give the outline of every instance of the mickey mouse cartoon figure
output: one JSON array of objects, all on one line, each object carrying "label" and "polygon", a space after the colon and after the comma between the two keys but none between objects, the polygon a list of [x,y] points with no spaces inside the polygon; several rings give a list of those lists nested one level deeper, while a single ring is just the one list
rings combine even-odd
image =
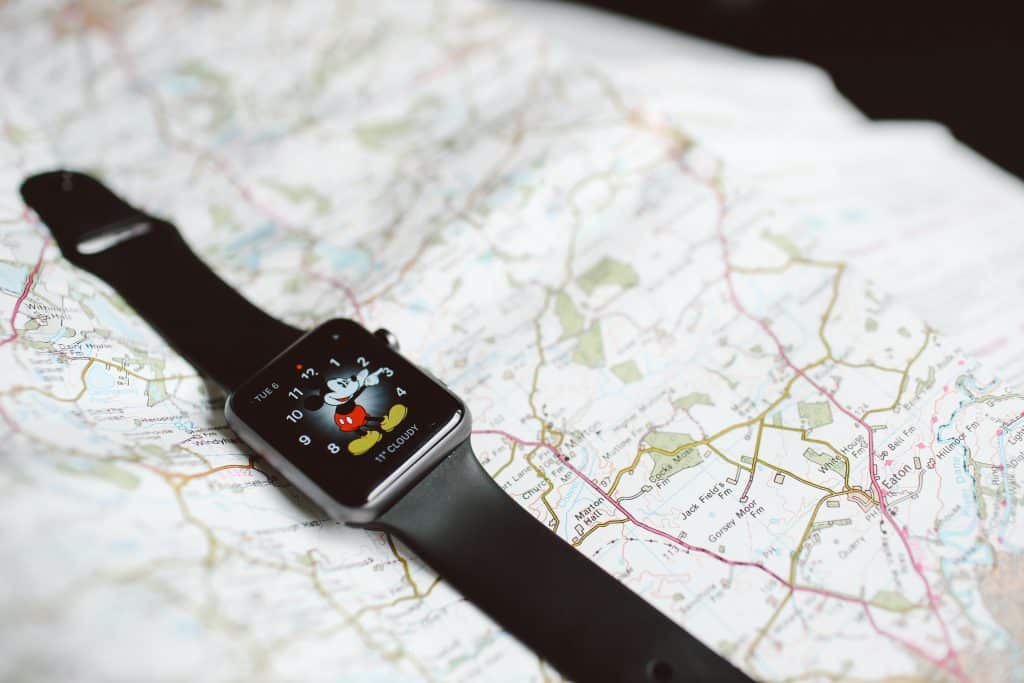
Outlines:
[{"label": "mickey mouse cartoon figure", "polygon": [[372,416],[356,400],[365,389],[379,385],[381,373],[389,377],[393,374],[390,368],[382,367],[372,372],[367,368],[362,368],[355,375],[335,377],[327,380],[321,388],[321,396],[313,395],[306,402],[306,407],[311,410],[317,410],[325,404],[335,406],[334,421],[339,430],[347,434],[356,433],[359,435],[348,443],[348,451],[355,456],[364,454],[382,439],[381,431],[390,432],[404,420],[408,412],[406,406],[397,402],[382,416]]}]

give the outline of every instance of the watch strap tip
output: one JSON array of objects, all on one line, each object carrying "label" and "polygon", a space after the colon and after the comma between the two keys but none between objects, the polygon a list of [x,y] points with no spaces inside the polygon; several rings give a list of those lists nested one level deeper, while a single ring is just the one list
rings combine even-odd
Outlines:
[{"label": "watch strap tip", "polygon": [[77,263],[95,252],[79,248],[82,242],[111,228],[123,225],[132,225],[156,220],[124,201],[97,179],[87,173],[66,169],[57,169],[32,175],[24,180],[19,189],[24,202],[50,230],[66,259]]}]

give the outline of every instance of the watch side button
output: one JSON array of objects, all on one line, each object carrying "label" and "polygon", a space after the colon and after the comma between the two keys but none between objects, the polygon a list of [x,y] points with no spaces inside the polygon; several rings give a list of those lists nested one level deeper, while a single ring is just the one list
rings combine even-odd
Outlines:
[{"label": "watch side button", "polygon": [[384,328],[379,328],[374,333],[375,336],[386,344],[391,348],[396,351],[400,350],[400,344],[395,334]]}]

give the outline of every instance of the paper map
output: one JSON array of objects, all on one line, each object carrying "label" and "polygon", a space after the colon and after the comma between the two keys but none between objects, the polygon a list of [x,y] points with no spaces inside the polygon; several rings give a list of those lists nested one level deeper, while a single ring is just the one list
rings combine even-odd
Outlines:
[{"label": "paper map", "polygon": [[939,331],[887,293],[920,268],[946,269],[926,255],[881,248],[901,216],[954,233],[922,191],[902,195],[894,145],[935,150],[936,138],[912,146],[896,127],[882,133],[849,116],[819,116],[844,142],[828,160],[795,122],[770,143],[727,97],[679,87],[660,96],[647,84],[579,62],[489,5],[459,2],[249,3],[1,5],[0,183],[0,544],[5,580],[0,588],[0,677],[7,680],[560,680],[557,673],[478,612],[394,539],[334,523],[271,471],[224,425],[222,395],[176,354],[105,284],[68,264],[16,192],[24,176],[60,165],[94,172],[136,204],[173,221],[214,270],[269,312],[301,328],[338,315],[395,331],[406,355],[441,377],[472,407],[476,455],[505,491],[551,529],[758,681],[1020,681],[1024,615],[1021,609],[1024,404],[996,356],[988,369],[958,347],[982,350],[995,335],[980,325]]}]

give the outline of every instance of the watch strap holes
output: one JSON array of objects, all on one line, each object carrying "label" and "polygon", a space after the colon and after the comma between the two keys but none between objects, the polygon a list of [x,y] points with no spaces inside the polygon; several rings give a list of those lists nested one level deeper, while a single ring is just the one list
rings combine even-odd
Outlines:
[{"label": "watch strap holes", "polygon": [[674,679],[674,671],[672,665],[668,662],[662,659],[653,658],[647,662],[646,671],[646,679],[651,683],[671,683]]}]

